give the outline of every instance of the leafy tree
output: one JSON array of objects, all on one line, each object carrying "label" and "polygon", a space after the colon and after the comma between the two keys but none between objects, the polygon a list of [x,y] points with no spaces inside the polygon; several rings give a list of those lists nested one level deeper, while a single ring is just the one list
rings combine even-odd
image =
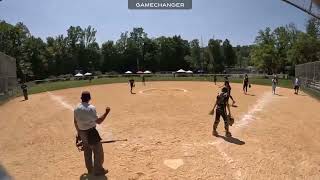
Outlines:
[{"label": "leafy tree", "polygon": [[211,60],[212,61],[208,64],[211,64],[212,68],[215,73],[219,73],[223,72],[224,68],[224,63],[223,65],[224,60],[223,53],[222,45],[222,41],[218,39],[210,39],[208,45],[209,54],[208,54]]},{"label": "leafy tree", "polygon": [[225,60],[224,65],[225,65],[229,67],[234,66],[236,63],[236,54],[233,48],[228,39],[227,39],[223,42],[222,49],[223,47],[224,62]]},{"label": "leafy tree", "polygon": [[201,49],[199,44],[199,40],[197,39],[195,39],[190,42],[190,56],[186,56],[186,60],[190,65],[191,68],[195,70],[202,69],[203,67],[203,62],[201,62]]}]

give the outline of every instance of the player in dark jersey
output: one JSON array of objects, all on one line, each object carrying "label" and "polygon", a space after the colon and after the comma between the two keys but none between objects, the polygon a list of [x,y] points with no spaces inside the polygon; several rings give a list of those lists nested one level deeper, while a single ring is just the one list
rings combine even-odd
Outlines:
[{"label": "player in dark jersey", "polygon": [[229,130],[229,119],[227,114],[227,110],[228,108],[229,115],[231,118],[231,113],[230,108],[228,102],[228,91],[227,87],[223,87],[221,92],[217,97],[216,103],[215,104],[210,114],[214,115],[214,111],[216,108],[216,113],[215,120],[213,125],[213,129],[212,133],[214,136],[218,136],[217,128],[220,121],[220,117],[221,115],[224,121],[224,125],[227,137],[231,137],[232,136]]},{"label": "player in dark jersey", "polygon": [[247,74],[246,73],[243,81],[243,91],[246,95],[247,93],[247,91],[249,83],[249,79]]},{"label": "player in dark jersey", "polygon": [[22,82],[21,89],[22,89],[25,100],[28,100],[28,96],[27,85],[23,83]]},{"label": "player in dark jersey", "polygon": [[131,78],[129,81],[130,87],[131,89],[130,90],[131,94],[133,94],[132,89],[133,91],[133,87],[135,87],[135,84],[134,79]]},{"label": "player in dark jersey", "polygon": [[225,80],[224,85],[224,87],[226,87],[228,91],[228,101],[230,97],[232,101],[233,101],[232,106],[236,106],[234,104],[236,103],[231,94],[231,88],[230,84],[228,80]]},{"label": "player in dark jersey", "polygon": [[215,84],[216,86],[217,79],[216,75],[214,75],[213,78]]},{"label": "player in dark jersey", "polygon": [[146,76],[142,75],[142,82],[144,86],[146,85],[145,81],[145,77]]}]

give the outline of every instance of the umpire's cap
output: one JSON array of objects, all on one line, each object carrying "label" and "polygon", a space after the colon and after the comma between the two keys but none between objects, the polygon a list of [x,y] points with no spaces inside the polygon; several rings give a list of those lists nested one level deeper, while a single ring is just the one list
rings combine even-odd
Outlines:
[{"label": "umpire's cap", "polygon": [[91,96],[89,91],[83,91],[81,95],[81,100],[84,102],[89,102],[87,101],[91,100]]}]

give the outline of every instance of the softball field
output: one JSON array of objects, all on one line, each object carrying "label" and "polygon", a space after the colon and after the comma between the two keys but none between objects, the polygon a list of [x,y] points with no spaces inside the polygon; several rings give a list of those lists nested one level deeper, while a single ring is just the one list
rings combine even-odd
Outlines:
[{"label": "softball field", "polygon": [[242,93],[242,84],[232,84],[232,94],[238,107],[230,107],[236,122],[230,129],[233,134],[233,138],[225,138],[222,118],[218,129],[221,137],[214,137],[211,133],[212,129],[213,117],[208,114],[214,104],[216,96],[221,88],[211,82],[188,82],[148,82],[144,87],[140,82],[136,82],[135,94],[130,94],[128,83],[123,83],[91,86],[61,90],[30,95],[28,101],[22,101],[22,97],[16,98],[0,106],[0,163],[14,179],[41,179],[45,180],[56,179],[105,179],[105,177],[96,178],[84,175],[86,171],[82,152],[78,152],[74,144],[76,132],[73,123],[73,107],[80,102],[80,95],[83,90],[91,91],[92,99],[91,103],[96,106],[98,113],[102,113],[107,105],[111,107],[111,111],[105,122],[97,128],[104,140],[128,139],[128,141],[104,144],[105,158],[104,166],[109,170],[108,179],[219,179],[320,179],[320,102],[302,92],[300,95],[294,95],[292,89],[278,88],[278,95],[272,95],[270,86],[253,85],[247,96]]}]

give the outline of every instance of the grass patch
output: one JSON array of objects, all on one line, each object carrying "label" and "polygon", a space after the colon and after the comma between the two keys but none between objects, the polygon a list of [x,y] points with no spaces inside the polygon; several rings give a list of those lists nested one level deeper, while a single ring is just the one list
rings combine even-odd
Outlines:
[{"label": "grass patch", "polygon": [[304,87],[303,89],[302,87],[302,91],[319,100],[320,100],[320,92],[316,90],[309,88]]},{"label": "grass patch", "polygon": [[[36,84],[30,85],[28,90],[29,94],[34,94],[44,92],[71,88],[88,86],[95,85],[107,84],[116,83],[127,83],[129,79],[128,77],[118,77],[116,78],[108,78],[94,79],[90,82],[86,80],[60,81],[40,84]],[[171,76],[166,77],[162,76],[157,77],[153,76],[151,77],[146,77],[147,82],[150,81],[208,81],[213,82],[213,77],[177,77],[175,78]],[[250,83],[254,85],[262,85],[271,86],[271,80],[263,78],[250,78]],[[318,91],[306,88],[301,89],[306,93],[320,100],[320,94]],[[292,81],[290,80],[280,79],[278,86],[285,88],[292,88]],[[233,78],[229,80],[233,83],[242,83],[242,79],[238,78]],[[6,97],[0,98],[0,105],[7,101],[10,98]],[[22,95],[23,94],[19,91],[13,96],[11,98]],[[137,82],[141,82],[141,77],[133,77]],[[223,78],[218,78],[218,82],[223,81]]]},{"label": "grass patch", "polygon": [[[78,87],[88,86],[93,85],[107,84],[116,83],[124,83],[128,82],[128,76],[127,78],[123,77],[118,77],[120,78],[108,78],[94,79],[90,82],[87,80],[62,81],[56,82],[46,83],[35,85],[29,87],[29,94],[41,93],[41,92],[58,90],[63,89]],[[165,77],[161,76],[163,77],[146,77],[147,82],[148,81],[213,81],[213,77],[175,77],[177,78],[171,77]],[[250,79],[250,83],[260,85],[266,85],[271,86],[271,80],[269,79]],[[279,86],[282,87],[288,88],[292,88],[292,81],[290,80],[280,80],[279,82]],[[229,80],[233,83],[242,83],[242,79],[231,79]],[[133,78],[138,82],[140,82],[142,78],[137,77]],[[221,81],[224,79],[217,79]]]}]

